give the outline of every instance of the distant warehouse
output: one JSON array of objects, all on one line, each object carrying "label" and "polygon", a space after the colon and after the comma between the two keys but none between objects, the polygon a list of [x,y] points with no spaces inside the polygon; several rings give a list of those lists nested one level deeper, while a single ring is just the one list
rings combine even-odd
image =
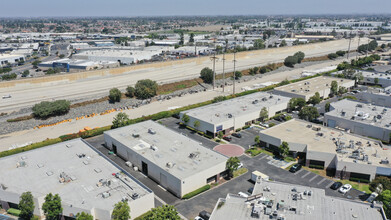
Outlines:
[{"label": "distant warehouse", "polygon": [[154,207],[154,193],[140,182],[107,158],[102,154],[91,147],[83,140],[79,139],[72,140],[6,157],[0,159],[0,204],[2,208],[7,210],[11,207],[16,207],[19,202],[21,194],[28,191],[32,192],[33,200],[35,205],[34,214],[43,218],[44,214],[42,208],[45,196],[50,193],[55,194],[59,194],[63,210],[62,214],[65,218],[60,219],[73,219],[78,213],[85,212],[93,215],[94,219],[111,219],[112,212],[115,204],[121,201],[127,202],[130,207],[130,215],[134,218],[143,214]]},{"label": "distant warehouse", "polygon": [[260,133],[261,146],[277,151],[277,147],[281,145],[283,141],[288,142],[289,148],[294,157],[298,156],[301,159],[305,159],[306,166],[314,166],[332,171],[337,178],[353,178],[371,180],[379,175],[384,176],[391,176],[391,165],[388,160],[391,159],[391,151],[383,148],[382,143],[378,141],[351,134],[341,131],[300,120],[294,119],[284,123],[265,130]]},{"label": "distant warehouse", "polygon": [[329,127],[343,129],[359,135],[361,135],[379,139],[386,142],[390,142],[391,126],[391,108],[384,107],[375,105],[367,104],[355,101],[345,99],[337,102],[331,103],[330,108],[330,112],[325,113],[324,120],[325,124]]},{"label": "distant warehouse", "polygon": [[329,96],[330,92],[331,84],[332,81],[336,81],[339,87],[344,87],[348,89],[354,86],[356,82],[353,80],[336,78],[330,77],[321,76],[315,77],[310,79],[293,83],[283,86],[278,87],[274,89],[273,93],[285,96],[305,99],[307,102],[317,91],[321,97],[325,98]]},{"label": "distant warehouse", "polygon": [[183,135],[169,129],[158,123],[151,121],[147,121],[104,132],[105,145],[116,154],[127,161],[129,165],[136,167],[149,177],[157,182],[163,187],[178,197],[182,197],[186,194],[195,190],[207,184],[219,181],[226,173],[226,162],[228,158],[203,146],[199,143]]},{"label": "distant warehouse", "polygon": [[221,131],[225,134],[228,134],[236,129],[252,123],[260,118],[260,113],[263,108],[266,108],[269,117],[274,116],[275,114],[287,109],[290,98],[278,95],[273,95],[269,93],[261,92],[256,93],[232,99],[185,111],[180,113],[180,117],[182,118],[184,114],[188,115],[190,119],[187,124],[192,127],[194,127],[194,122],[199,120],[200,124],[196,129],[197,129],[209,135],[213,136]]},{"label": "distant warehouse", "polygon": [[52,61],[43,62],[37,65],[42,68],[62,68],[66,70],[68,72],[71,70],[90,70],[106,68],[111,68],[118,67],[120,66],[119,62],[115,61],[94,61],[82,60],[70,59],[67,58],[63,59]]}]

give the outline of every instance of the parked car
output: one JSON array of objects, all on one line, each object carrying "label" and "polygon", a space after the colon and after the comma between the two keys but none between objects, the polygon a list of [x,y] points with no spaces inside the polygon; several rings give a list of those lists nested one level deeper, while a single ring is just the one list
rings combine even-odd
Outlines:
[{"label": "parked car", "polygon": [[196,220],[204,220],[204,219],[198,216],[197,216],[193,219]]},{"label": "parked car", "polygon": [[378,193],[375,192],[371,193],[371,194],[366,201],[370,203],[371,203],[375,200],[378,195]]},{"label": "parked car", "polygon": [[237,168],[238,169],[243,168],[243,163],[240,162]]},{"label": "parked car", "polygon": [[262,123],[262,122],[258,125],[268,128],[270,126],[266,123]]},{"label": "parked car", "polygon": [[12,96],[9,94],[7,95],[2,96],[3,99],[11,98]]},{"label": "parked car", "polygon": [[204,210],[199,213],[199,217],[200,217],[205,220],[209,220],[211,215],[210,213]]},{"label": "parked car", "polygon": [[250,188],[249,188],[247,192],[251,194],[253,193],[254,188],[252,187]]},{"label": "parked car", "polygon": [[302,168],[302,165],[300,164],[296,164],[292,166],[289,170],[290,172],[294,173],[298,171]]},{"label": "parked car", "polygon": [[239,133],[234,133],[231,135],[237,138],[241,138],[243,136]]},{"label": "parked car", "polygon": [[230,136],[224,136],[223,139],[230,142],[232,139],[232,137]]},{"label": "parked car", "polygon": [[342,186],[343,184],[340,182],[337,182],[333,183],[330,187],[330,189],[336,190]]},{"label": "parked car", "polygon": [[248,196],[249,195],[243,192],[239,192],[238,195],[242,197],[247,198]]},{"label": "parked car", "polygon": [[346,184],[344,185],[338,190],[339,192],[344,194],[348,192],[352,187],[350,184]]}]

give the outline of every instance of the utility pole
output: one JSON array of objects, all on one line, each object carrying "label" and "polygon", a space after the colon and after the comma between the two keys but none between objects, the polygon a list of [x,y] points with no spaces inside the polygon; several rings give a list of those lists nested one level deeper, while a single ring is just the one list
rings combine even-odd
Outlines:
[{"label": "utility pole", "polygon": [[233,63],[234,61],[233,74],[233,94],[235,94],[235,84],[236,78],[235,80],[235,75],[236,61],[237,63],[236,58],[236,49],[234,52],[234,58]]},{"label": "utility pole", "polygon": [[223,94],[225,90],[225,51],[223,54],[223,60],[222,58],[223,64]]},{"label": "utility pole", "polygon": [[347,55],[347,60],[349,63],[349,57],[351,42],[351,36],[352,32],[350,32],[349,41],[349,43]]},{"label": "utility pole", "polygon": [[368,35],[368,40],[366,52],[366,58],[368,56],[369,44],[369,37]]},{"label": "utility pole", "polygon": [[358,60],[358,49],[360,45],[360,34],[359,36],[358,43],[356,56],[356,60]]},{"label": "utility pole", "polygon": [[213,56],[210,58],[213,62],[213,91],[215,88],[215,80],[216,76],[215,69],[215,63],[217,59],[218,61],[218,57],[216,57],[216,52],[214,52]]}]

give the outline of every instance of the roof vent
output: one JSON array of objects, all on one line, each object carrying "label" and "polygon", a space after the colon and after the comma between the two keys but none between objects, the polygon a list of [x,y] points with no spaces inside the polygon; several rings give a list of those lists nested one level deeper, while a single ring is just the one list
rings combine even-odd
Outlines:
[{"label": "roof vent", "polygon": [[166,165],[167,168],[171,168],[175,166],[175,163],[169,162],[167,162]]},{"label": "roof vent", "polygon": [[135,138],[139,138],[141,136],[137,133],[133,133],[132,136]]},{"label": "roof vent", "polygon": [[67,149],[68,148],[71,148],[73,146],[70,144],[66,144]]},{"label": "roof vent", "polygon": [[192,160],[193,159],[198,158],[199,154],[199,152],[192,152],[194,153],[190,153],[189,156]]},{"label": "roof vent", "polygon": [[102,170],[98,168],[96,168],[93,170],[97,173],[103,172],[102,171]]},{"label": "roof vent", "polygon": [[158,150],[157,146],[153,145],[151,145],[150,148],[151,149],[154,151],[157,151]]},{"label": "roof vent", "polygon": [[20,161],[18,162],[17,163],[17,168],[21,167],[25,167],[27,165],[25,161]]},{"label": "roof vent", "polygon": [[54,173],[51,171],[47,171],[49,172],[46,172],[47,177],[48,176],[52,176]]},{"label": "roof vent", "polygon": [[102,198],[106,198],[110,197],[110,193],[109,192],[105,192],[103,193],[102,194]]},{"label": "roof vent", "polygon": [[148,131],[148,133],[152,134],[156,134],[156,130],[155,132],[152,128],[149,128]]}]

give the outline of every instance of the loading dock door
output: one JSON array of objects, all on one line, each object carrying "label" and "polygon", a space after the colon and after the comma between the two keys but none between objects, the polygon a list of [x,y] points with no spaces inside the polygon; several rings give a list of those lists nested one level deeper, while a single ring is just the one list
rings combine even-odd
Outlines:
[{"label": "loading dock door", "polygon": [[113,154],[117,154],[117,146],[113,144],[112,147],[112,151],[115,153]]},{"label": "loading dock door", "polygon": [[160,173],[160,185],[165,188],[169,187],[168,186],[167,181],[167,176],[163,175],[165,174]]},{"label": "loading dock door", "polygon": [[147,177],[148,175],[148,164],[142,161],[142,173],[146,175]]},{"label": "loading dock door", "polygon": [[334,120],[328,119],[327,124],[328,127],[335,128],[336,124],[336,121]]}]

